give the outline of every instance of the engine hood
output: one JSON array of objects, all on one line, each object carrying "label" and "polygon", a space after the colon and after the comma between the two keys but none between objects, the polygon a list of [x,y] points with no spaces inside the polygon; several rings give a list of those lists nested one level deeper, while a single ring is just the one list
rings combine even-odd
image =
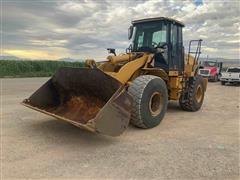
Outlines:
[{"label": "engine hood", "polygon": [[213,74],[217,72],[217,68],[215,67],[205,67],[203,68],[209,70],[211,74]]}]

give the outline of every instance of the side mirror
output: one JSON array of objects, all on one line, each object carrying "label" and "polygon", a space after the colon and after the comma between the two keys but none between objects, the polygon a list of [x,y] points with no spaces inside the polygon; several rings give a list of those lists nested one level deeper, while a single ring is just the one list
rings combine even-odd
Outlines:
[{"label": "side mirror", "polygon": [[111,55],[111,53],[115,55],[116,57],[115,49],[111,48],[107,48],[108,51]]},{"label": "side mirror", "polygon": [[133,32],[133,26],[130,26],[128,30],[128,39],[130,40],[132,38]]}]

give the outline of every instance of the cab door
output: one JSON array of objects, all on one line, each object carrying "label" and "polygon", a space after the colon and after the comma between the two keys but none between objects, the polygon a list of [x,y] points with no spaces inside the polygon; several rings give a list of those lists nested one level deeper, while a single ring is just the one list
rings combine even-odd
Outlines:
[{"label": "cab door", "polygon": [[178,71],[180,75],[183,72],[184,68],[184,50],[183,46],[182,31],[182,27],[179,25],[172,23],[171,22],[170,29],[170,45],[171,49],[170,56],[170,65],[169,70]]}]

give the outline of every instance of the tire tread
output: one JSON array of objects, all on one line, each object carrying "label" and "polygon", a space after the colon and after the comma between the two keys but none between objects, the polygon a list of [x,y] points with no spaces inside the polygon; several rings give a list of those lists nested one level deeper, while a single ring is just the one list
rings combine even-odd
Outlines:
[{"label": "tire tread", "polygon": [[141,106],[141,99],[144,92],[144,90],[150,81],[154,79],[159,78],[161,81],[162,79],[156,76],[150,75],[142,75],[144,76],[140,76],[134,80],[133,84],[129,87],[129,93],[132,94],[134,100],[133,101],[133,107],[137,107],[138,108],[133,108],[131,118],[131,123],[136,126],[144,129],[148,128],[144,123],[141,116],[139,110],[140,112]]},{"label": "tire tread", "polygon": [[181,108],[186,111],[191,111],[193,112],[199,110],[195,107],[194,102],[194,95],[196,94],[194,94],[196,82],[197,82],[197,79],[201,79],[202,81],[202,77],[201,76],[197,76],[193,77],[191,80],[190,78],[189,86],[189,90],[187,94],[188,96],[188,98],[185,98],[183,102],[180,97],[179,103]]}]

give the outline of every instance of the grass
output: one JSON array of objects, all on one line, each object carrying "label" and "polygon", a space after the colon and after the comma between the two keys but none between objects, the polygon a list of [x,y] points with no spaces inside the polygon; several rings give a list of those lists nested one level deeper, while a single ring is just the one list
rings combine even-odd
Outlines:
[{"label": "grass", "polygon": [[56,71],[58,69],[61,67],[83,67],[83,63],[81,62],[75,62],[55,61],[24,61],[6,60],[0,60],[0,78],[9,77],[48,77],[53,75]]},{"label": "grass", "polygon": [[[75,62],[55,61],[42,61],[44,60],[38,61],[33,61],[23,60],[19,61],[13,60],[0,60],[0,78],[9,77],[48,77],[53,75],[56,71],[58,69],[61,67],[82,67],[84,66],[82,62]],[[222,72],[226,71],[227,67],[223,66]]]}]

